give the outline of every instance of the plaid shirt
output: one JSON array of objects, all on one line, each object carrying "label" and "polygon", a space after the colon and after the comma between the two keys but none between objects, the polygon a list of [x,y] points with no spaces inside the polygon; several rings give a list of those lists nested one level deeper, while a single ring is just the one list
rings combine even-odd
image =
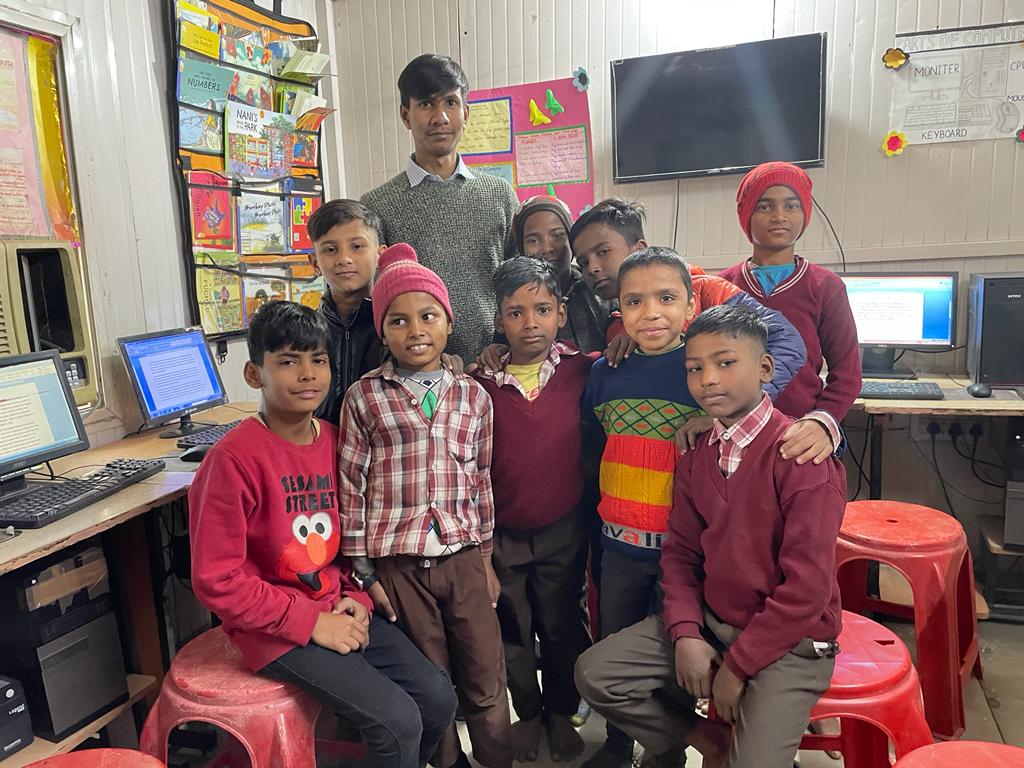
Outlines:
[{"label": "plaid shirt", "polygon": [[376,558],[399,554],[416,555],[423,553],[431,520],[435,520],[442,544],[480,544],[482,554],[491,553],[494,515],[490,470],[492,451],[492,402],[481,385],[466,375],[457,375],[439,399],[432,419],[426,419],[415,394],[400,382],[390,361],[357,381],[345,396],[340,419],[338,492],[343,554]]},{"label": "plaid shirt", "polygon": [[764,393],[760,404],[741,419],[727,429],[716,418],[709,441],[709,445],[719,444],[719,465],[725,477],[730,477],[739,467],[744,450],[757,436],[768,422],[774,410],[770,397]]},{"label": "plaid shirt", "polygon": [[[556,340],[553,344],[546,359],[542,362],[539,374],[538,386],[541,392],[554,374],[562,355],[569,356],[581,353],[573,346],[561,341]],[[493,380],[500,387],[507,385],[515,386],[525,398],[529,399],[529,395],[519,380],[505,368],[510,360],[511,352],[507,352],[501,359],[501,367],[497,372],[482,367],[478,375]]]}]

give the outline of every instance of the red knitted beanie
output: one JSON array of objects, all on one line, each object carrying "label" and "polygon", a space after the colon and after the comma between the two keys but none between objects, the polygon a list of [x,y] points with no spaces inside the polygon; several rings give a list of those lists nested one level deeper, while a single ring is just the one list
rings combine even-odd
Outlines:
[{"label": "red knitted beanie", "polygon": [[446,312],[448,319],[452,321],[452,312],[447,288],[437,274],[419,263],[414,249],[408,243],[398,243],[386,249],[379,257],[376,277],[371,293],[374,326],[383,339],[383,323],[385,315],[392,301],[401,294],[415,292],[427,293],[436,299]]},{"label": "red knitted beanie", "polygon": [[792,189],[800,200],[804,215],[803,227],[800,236],[805,231],[810,219],[812,207],[812,181],[804,170],[790,163],[773,161],[759,165],[746,174],[740,183],[736,193],[737,209],[740,226],[752,242],[750,220],[755,207],[765,190],[773,186],[781,185]]}]

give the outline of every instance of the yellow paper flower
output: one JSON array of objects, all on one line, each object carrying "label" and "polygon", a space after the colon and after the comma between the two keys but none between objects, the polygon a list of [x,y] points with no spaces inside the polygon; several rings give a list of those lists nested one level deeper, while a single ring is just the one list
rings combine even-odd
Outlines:
[{"label": "yellow paper flower", "polygon": [[909,59],[909,55],[899,48],[889,48],[882,57],[882,61],[886,68],[896,71],[903,67]]},{"label": "yellow paper flower", "polygon": [[882,147],[887,157],[901,154],[908,144],[904,133],[896,131],[890,131],[883,142]]}]

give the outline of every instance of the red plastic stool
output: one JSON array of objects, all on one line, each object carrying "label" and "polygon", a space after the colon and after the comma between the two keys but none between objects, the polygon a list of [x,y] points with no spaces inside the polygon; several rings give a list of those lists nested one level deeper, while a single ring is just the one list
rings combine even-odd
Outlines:
[{"label": "red plastic stool", "polygon": [[[921,674],[926,716],[933,732],[940,739],[957,739],[964,730],[963,688],[973,672],[982,677],[974,602],[974,581],[971,558],[963,528],[952,516],[926,507],[901,502],[872,500],[848,503],[837,546],[836,565],[844,609],[858,613],[877,612],[914,620],[918,663]],[[866,593],[869,559],[891,566],[906,577],[913,594],[913,607],[902,606],[870,597]]]},{"label": "red plastic stool", "polygon": [[[316,747],[315,728],[322,707],[312,696],[294,686],[255,674],[245,667],[238,651],[219,627],[208,631],[191,641],[178,652],[164,678],[159,696],[144,725],[140,739],[141,751],[167,761],[168,735],[174,728],[186,722],[200,721],[215,725],[233,736],[243,747],[253,768],[314,768]],[[358,756],[363,753],[364,746],[330,743],[332,754]]]},{"label": "red plastic stool", "polygon": [[165,768],[165,763],[151,756],[132,750],[103,748],[84,750],[55,756],[32,763],[25,768]]},{"label": "red plastic stool", "polygon": [[1024,765],[1024,749],[1003,744],[969,741],[944,742],[920,748],[914,751],[897,761],[896,768],[966,768],[970,767],[985,768],[1019,768]]}]

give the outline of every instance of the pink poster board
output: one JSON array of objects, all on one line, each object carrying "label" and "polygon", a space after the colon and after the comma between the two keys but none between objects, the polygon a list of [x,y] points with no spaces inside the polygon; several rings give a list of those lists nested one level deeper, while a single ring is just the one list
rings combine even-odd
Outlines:
[{"label": "pink poster board", "polygon": [[551,191],[568,205],[574,218],[594,202],[591,124],[586,86],[572,77],[528,84],[472,91],[468,95],[470,117],[459,146],[460,153],[468,165],[504,178],[512,184],[520,200]]}]

